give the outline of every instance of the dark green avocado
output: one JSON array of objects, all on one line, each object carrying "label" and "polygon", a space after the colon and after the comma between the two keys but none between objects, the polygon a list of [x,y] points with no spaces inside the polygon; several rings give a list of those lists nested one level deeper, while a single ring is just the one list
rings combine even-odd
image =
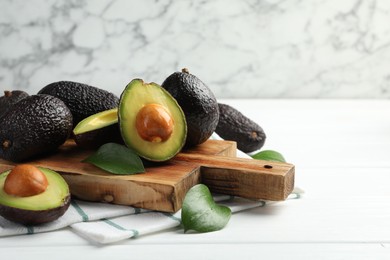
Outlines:
[{"label": "dark green avocado", "polygon": [[24,98],[30,96],[26,92],[19,90],[10,91],[6,90],[5,92],[4,90],[4,94],[1,98],[0,96],[0,118],[3,117],[12,106]]},{"label": "dark green avocado", "polygon": [[234,141],[237,143],[237,148],[242,151],[247,153],[255,151],[260,149],[264,144],[266,139],[266,135],[261,127],[256,123],[242,114],[241,112],[234,108],[229,105],[218,103],[220,115],[218,125],[216,129],[216,132],[222,139]]},{"label": "dark green avocado", "polygon": [[13,106],[4,117],[0,119],[0,158],[16,162],[26,160],[32,157],[54,151],[57,147],[64,143],[71,133],[72,129],[72,114],[66,105],[58,98],[48,95],[43,95],[39,94],[30,96],[23,99]]},{"label": "dark green avocado", "polygon": [[112,142],[119,143],[123,143],[119,127],[118,120],[118,111],[117,107],[112,109],[103,111],[88,117],[79,122],[73,130],[74,139],[78,146],[87,149],[95,149],[106,143]]},{"label": "dark green avocado", "polygon": [[118,107],[119,98],[112,93],[102,89],[92,86],[76,82],[68,81],[60,81],[49,84],[39,91],[38,94],[46,94],[54,96],[62,100],[68,107],[72,113],[73,117],[73,125],[75,126],[82,120],[87,117],[97,113],[103,111]]},{"label": "dark green avocado", "polygon": [[134,150],[138,155],[147,160],[155,162],[159,162],[166,161],[174,157],[183,147],[185,143],[187,131],[186,119],[184,113],[179,105],[173,97],[164,89],[156,83],[146,83],[140,79],[133,79],[126,87],[121,95],[118,111],[119,122],[121,134],[126,146]]},{"label": "dark green avocado", "polygon": [[162,87],[168,91],[177,101],[185,114],[188,129],[187,138],[185,146],[190,147],[195,146],[204,142],[213,134],[217,126],[219,118],[219,113],[217,101],[211,90],[198,78],[194,75],[190,74],[187,69],[183,69],[182,72],[175,72],[172,74],[163,82]]},{"label": "dark green avocado", "polygon": [[11,221],[27,225],[38,225],[56,220],[66,212],[70,204],[71,197],[68,185],[61,175],[56,172],[46,168],[38,167],[41,172],[45,175],[48,182],[48,185],[45,191],[37,195],[21,197],[20,196],[10,195],[5,192],[4,186],[8,175],[10,174],[11,170],[0,173],[0,215]]}]

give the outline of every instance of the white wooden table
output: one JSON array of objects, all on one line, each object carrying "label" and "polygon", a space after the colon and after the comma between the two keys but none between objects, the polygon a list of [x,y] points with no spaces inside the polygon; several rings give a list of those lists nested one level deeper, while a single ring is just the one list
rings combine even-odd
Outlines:
[{"label": "white wooden table", "polygon": [[306,191],[301,199],[283,202],[234,214],[227,227],[217,232],[202,234],[183,234],[181,229],[175,229],[104,246],[91,243],[67,229],[50,233],[0,238],[0,251],[1,259],[42,259],[47,256],[57,259],[234,259],[390,259],[390,100],[219,100],[234,106],[260,124],[267,134],[267,141],[263,149],[273,149],[282,153],[288,161],[296,165],[296,185]]}]

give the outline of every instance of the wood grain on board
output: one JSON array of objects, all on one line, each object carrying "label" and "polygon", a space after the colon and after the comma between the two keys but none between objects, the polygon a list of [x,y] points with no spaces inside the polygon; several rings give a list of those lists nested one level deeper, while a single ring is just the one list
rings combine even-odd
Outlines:
[{"label": "wood grain on board", "polygon": [[[69,184],[72,196],[86,200],[112,203],[168,212],[175,212],[180,209],[186,192],[193,186],[199,183],[205,183],[211,191],[253,199],[276,200],[284,200],[293,191],[295,170],[292,164],[240,158],[236,158],[236,143],[231,141],[209,140],[204,143],[188,150],[184,150],[175,157],[167,162],[148,165],[145,173],[133,175],[113,175],[91,164],[80,162],[95,151],[81,149],[72,141],[68,141],[53,154],[28,162],[38,166],[47,167],[60,173]],[[11,169],[16,164],[0,159],[0,171]]]}]

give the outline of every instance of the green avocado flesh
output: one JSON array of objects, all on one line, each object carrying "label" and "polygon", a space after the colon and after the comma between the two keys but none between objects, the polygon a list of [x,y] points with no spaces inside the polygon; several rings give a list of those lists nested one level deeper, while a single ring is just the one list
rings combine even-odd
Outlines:
[{"label": "green avocado flesh", "polygon": [[[140,79],[133,79],[127,86],[120,97],[119,110],[119,121],[121,134],[124,141],[127,146],[135,150],[139,156],[152,161],[164,161],[168,160],[177,154],[183,148],[186,138],[187,130],[187,126],[184,113],[174,98],[165,90],[155,83],[145,83]],[[139,112],[145,105],[155,104],[160,105],[168,111],[173,121],[173,130],[170,136],[167,140],[159,142],[152,142],[143,139],[138,132],[136,126],[136,119]]]},{"label": "green avocado flesh", "polygon": [[63,206],[64,200],[68,197],[70,193],[69,188],[62,176],[55,172],[46,168],[38,167],[45,175],[48,181],[49,185],[45,191],[37,195],[26,197],[19,197],[8,194],[4,192],[4,183],[8,174],[10,173],[10,170],[0,174],[0,205],[26,210],[35,211],[52,209]]},{"label": "green avocado flesh", "polygon": [[109,110],[103,111],[92,115],[86,118],[79,122],[73,130],[74,139],[78,146],[88,149],[94,149],[98,148],[102,145],[110,142],[119,143],[123,143],[119,128],[118,121],[118,108],[114,108]]},{"label": "green avocado flesh", "polygon": [[111,125],[112,125],[118,122],[118,110],[119,109],[115,108],[114,109],[106,110],[90,116],[84,119],[76,125],[77,126],[73,129],[73,133],[76,135],[88,132],[105,127]]}]

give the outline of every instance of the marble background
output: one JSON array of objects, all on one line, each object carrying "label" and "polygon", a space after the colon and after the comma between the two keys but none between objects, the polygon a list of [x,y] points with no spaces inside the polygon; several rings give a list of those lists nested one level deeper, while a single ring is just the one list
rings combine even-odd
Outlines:
[{"label": "marble background", "polygon": [[62,80],[78,81],[109,90],[119,95],[130,80],[137,77],[149,82],[161,83],[171,73],[186,67],[206,83],[219,98],[390,98],[390,1],[382,0],[288,0],[198,0],[97,0],[93,1],[79,0],[64,1],[48,0],[0,0],[0,89],[23,89],[32,94],[51,82]]}]

